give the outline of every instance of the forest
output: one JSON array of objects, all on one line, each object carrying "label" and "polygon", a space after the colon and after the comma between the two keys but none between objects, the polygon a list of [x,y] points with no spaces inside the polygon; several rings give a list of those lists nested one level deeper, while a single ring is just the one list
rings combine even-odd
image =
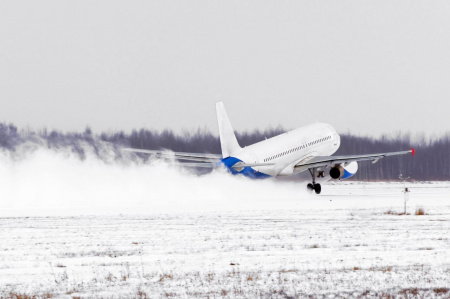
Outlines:
[{"label": "forest", "polygon": [[[88,126],[83,132],[61,132],[54,130],[48,131],[44,129],[35,131],[29,128],[19,129],[13,124],[0,123],[0,149],[13,155],[20,149],[26,148],[30,149],[42,147],[58,150],[68,149],[81,159],[85,159],[87,151],[94,153],[98,158],[108,163],[111,161],[111,157],[105,157],[105,146],[111,149],[114,155],[113,159],[120,160],[122,153],[120,149],[124,147],[130,147],[144,149],[166,149],[175,151],[205,153],[220,153],[220,145],[219,138],[208,129],[199,129],[193,132],[175,133],[169,129],[160,131],[149,129],[132,130],[128,133],[123,131],[94,134]],[[419,181],[442,180],[450,180],[450,133],[431,139],[427,139],[423,136],[412,138],[410,133],[403,134],[399,133],[394,136],[384,135],[378,138],[357,136],[348,134],[341,134],[341,145],[336,155],[380,153],[392,151],[408,150],[413,146],[416,151],[414,158],[408,155],[381,159],[375,164],[368,162],[359,162],[359,170],[352,180],[375,181],[380,181],[406,179]],[[285,132],[283,128],[279,127],[262,131],[256,130],[249,132],[235,132],[241,146],[246,146]]]}]

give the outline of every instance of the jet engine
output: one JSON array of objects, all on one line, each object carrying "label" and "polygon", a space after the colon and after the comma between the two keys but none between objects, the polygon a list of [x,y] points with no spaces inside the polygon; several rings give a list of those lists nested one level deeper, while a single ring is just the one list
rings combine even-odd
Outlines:
[{"label": "jet engine", "polygon": [[358,169],[358,165],[357,162],[352,162],[344,166],[341,164],[336,165],[336,166],[331,168],[329,173],[332,179],[346,179],[351,177],[356,173]]}]

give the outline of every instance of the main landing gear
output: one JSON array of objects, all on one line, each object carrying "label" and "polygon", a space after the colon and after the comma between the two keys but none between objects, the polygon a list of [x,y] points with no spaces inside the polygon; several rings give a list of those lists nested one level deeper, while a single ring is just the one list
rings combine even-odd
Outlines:
[{"label": "main landing gear", "polygon": [[318,184],[314,183],[313,184],[309,183],[307,186],[308,190],[313,191],[315,191],[316,194],[320,194],[321,192],[321,185],[317,183]]},{"label": "main landing gear", "polygon": [[310,173],[312,177],[312,183],[309,183],[307,186],[308,190],[313,191],[315,191],[316,194],[320,194],[321,192],[321,185],[317,183],[315,183],[316,173],[316,168],[312,168],[314,169],[309,169]]}]

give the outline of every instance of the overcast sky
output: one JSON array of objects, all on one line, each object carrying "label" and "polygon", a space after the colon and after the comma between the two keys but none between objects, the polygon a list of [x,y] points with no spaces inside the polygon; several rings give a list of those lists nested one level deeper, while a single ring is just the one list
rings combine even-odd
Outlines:
[{"label": "overcast sky", "polygon": [[62,130],[82,130],[89,124],[95,131],[140,128],[170,128],[177,131],[206,127],[216,133],[215,101],[224,101],[234,128],[239,131],[281,125],[286,128],[296,128],[316,121],[329,122],[341,133],[350,132],[363,135],[376,135],[398,131],[425,132],[428,136],[450,131],[450,1],[145,1],[29,1],[1,0],[0,5],[0,121],[12,122],[21,127],[28,125],[36,129],[44,127]]}]

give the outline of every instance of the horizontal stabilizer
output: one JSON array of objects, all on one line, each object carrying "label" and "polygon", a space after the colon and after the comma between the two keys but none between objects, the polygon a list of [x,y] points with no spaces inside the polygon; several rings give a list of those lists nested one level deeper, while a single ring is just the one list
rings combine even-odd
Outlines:
[{"label": "horizontal stabilizer", "polygon": [[130,148],[124,148],[123,151],[153,155],[163,158],[172,158],[182,160],[192,161],[205,162],[215,162],[220,161],[221,155],[214,154],[194,153],[178,152],[174,152],[166,150],[165,151],[157,150],[150,150]]},{"label": "horizontal stabilizer", "polygon": [[179,163],[180,166],[185,167],[193,167],[210,168],[214,168],[218,166],[218,164],[217,163],[205,162],[203,163]]}]

